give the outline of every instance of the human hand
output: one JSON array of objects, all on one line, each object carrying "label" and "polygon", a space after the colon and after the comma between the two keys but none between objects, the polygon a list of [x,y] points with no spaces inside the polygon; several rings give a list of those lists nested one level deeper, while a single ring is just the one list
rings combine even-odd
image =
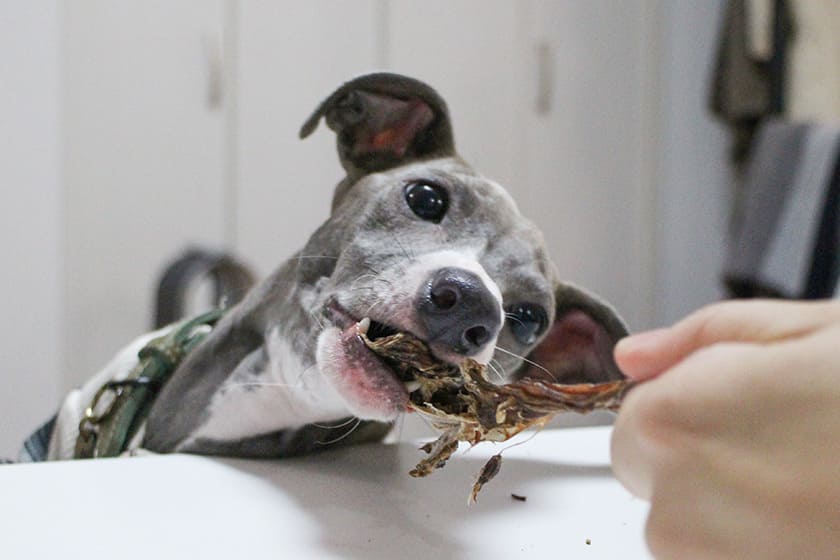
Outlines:
[{"label": "human hand", "polygon": [[837,558],[840,553],[840,302],[799,303],[775,301],[742,301],[712,305],[669,328],[629,337],[618,344],[614,353],[619,366],[629,377],[645,381],[628,393],[617,419],[612,438],[613,468],[618,479],[634,494],[652,503],[646,529],[647,543],[656,558]]}]

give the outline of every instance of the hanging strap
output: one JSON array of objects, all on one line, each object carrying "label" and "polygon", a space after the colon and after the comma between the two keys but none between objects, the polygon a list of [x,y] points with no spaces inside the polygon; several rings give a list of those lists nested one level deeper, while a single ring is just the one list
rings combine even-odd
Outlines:
[{"label": "hanging strap", "polygon": [[73,458],[115,457],[122,453],[145,420],[159,391],[188,353],[206,337],[224,312],[221,308],[177,324],[167,335],[151,340],[138,354],[139,362],[124,380],[109,381],[98,390],[89,406],[85,410],[79,426],[79,433]]}]

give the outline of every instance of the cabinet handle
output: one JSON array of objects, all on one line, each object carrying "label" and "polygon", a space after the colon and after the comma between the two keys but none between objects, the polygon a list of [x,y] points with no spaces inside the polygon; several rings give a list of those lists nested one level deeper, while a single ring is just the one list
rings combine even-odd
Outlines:
[{"label": "cabinet handle", "polygon": [[202,44],[207,71],[206,92],[206,103],[209,110],[217,110],[222,107],[223,95],[223,58],[222,54],[221,41],[216,33],[205,32],[202,36]]},{"label": "cabinet handle", "polygon": [[537,115],[547,115],[551,113],[554,88],[554,72],[553,55],[551,47],[547,39],[537,43],[536,48],[537,70],[537,83],[535,103],[535,110]]}]

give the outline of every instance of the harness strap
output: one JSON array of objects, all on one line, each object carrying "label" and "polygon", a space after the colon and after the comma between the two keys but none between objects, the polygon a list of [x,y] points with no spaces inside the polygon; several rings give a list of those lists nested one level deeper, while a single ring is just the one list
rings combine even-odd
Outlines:
[{"label": "harness strap", "polygon": [[217,309],[178,324],[167,334],[151,341],[138,352],[139,362],[124,380],[112,381],[105,384],[97,391],[91,403],[84,412],[80,425],[73,458],[113,457],[120,455],[126,448],[145,420],[159,391],[186,356],[206,337],[223,314],[225,310]]}]

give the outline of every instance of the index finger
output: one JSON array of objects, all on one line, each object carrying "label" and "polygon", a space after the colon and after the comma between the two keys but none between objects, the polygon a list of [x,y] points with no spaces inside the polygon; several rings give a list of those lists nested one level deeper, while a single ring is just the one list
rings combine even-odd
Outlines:
[{"label": "index finger", "polygon": [[777,300],[740,300],[714,304],[697,311],[671,327],[633,335],[618,342],[615,349],[616,362],[622,371],[631,378],[642,380],[655,377],[697,350],[721,342],[742,342],[764,344],[799,337],[829,325],[840,323],[840,302],[831,300],[815,302],[800,302]]}]

